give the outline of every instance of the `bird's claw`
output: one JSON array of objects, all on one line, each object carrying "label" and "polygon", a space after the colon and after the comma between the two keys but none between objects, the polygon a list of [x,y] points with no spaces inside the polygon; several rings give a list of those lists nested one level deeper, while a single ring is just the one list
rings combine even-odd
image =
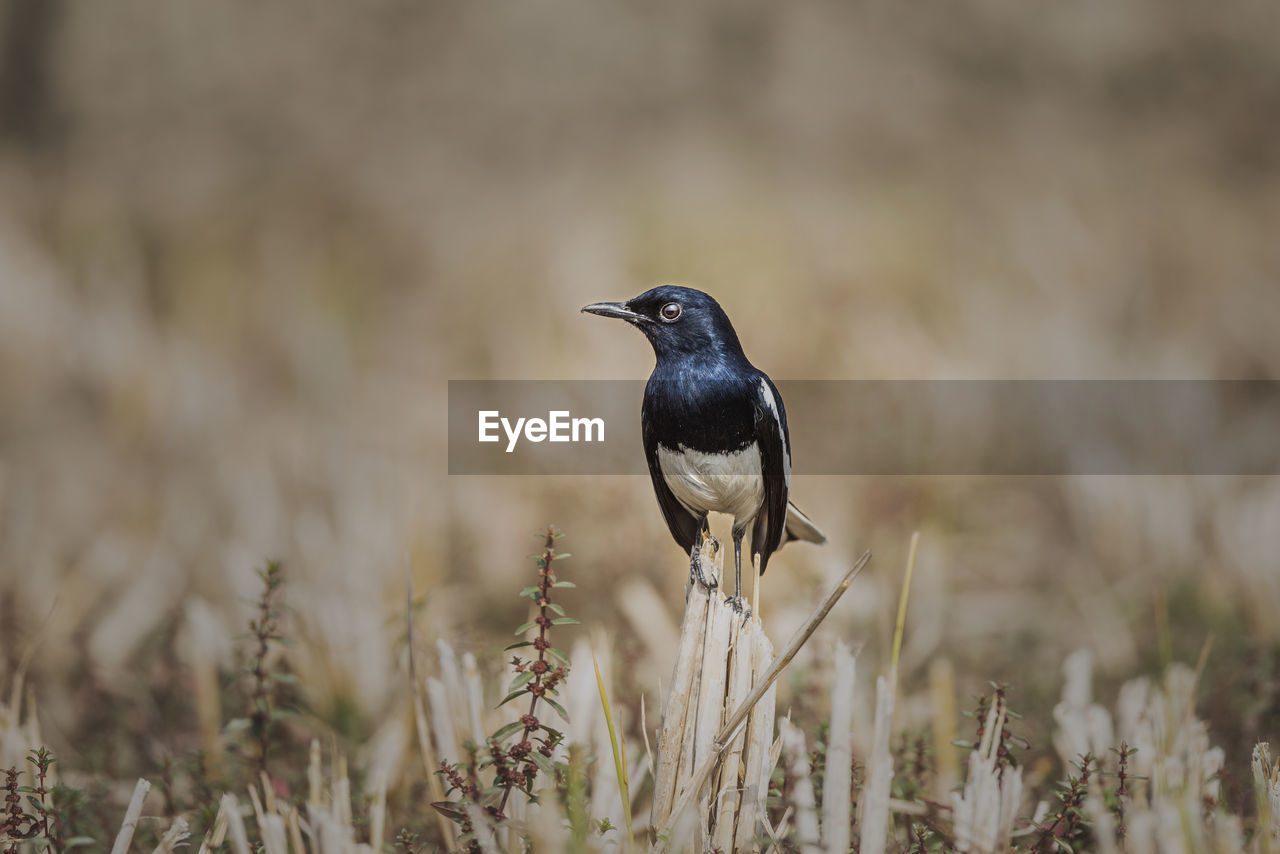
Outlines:
[{"label": "bird's claw", "polygon": [[690,572],[690,584],[697,583],[709,590],[717,589],[718,584],[713,574],[710,579],[703,569],[701,551],[695,550],[691,557]]},{"label": "bird's claw", "polygon": [[735,595],[726,599],[727,604],[737,613],[742,616],[744,623],[752,618],[752,611],[742,596]]}]

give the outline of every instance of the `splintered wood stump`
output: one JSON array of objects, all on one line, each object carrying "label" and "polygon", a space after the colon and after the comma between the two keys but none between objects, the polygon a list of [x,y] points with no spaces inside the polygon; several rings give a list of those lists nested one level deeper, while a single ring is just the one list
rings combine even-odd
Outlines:
[{"label": "splintered wood stump", "polygon": [[[687,595],[677,658],[666,700],[659,739],[655,793],[652,811],[652,826],[662,828],[675,819],[669,850],[750,851],[759,832],[759,821],[764,812],[770,776],[775,763],[772,757],[776,689],[772,685],[730,737],[717,746],[716,738],[774,661],[773,648],[756,615],[746,620],[728,605],[724,593],[692,584]],[[721,758],[697,797],[696,815],[672,816],[672,812],[688,789],[698,784],[695,771],[722,746]],[[716,577],[723,578],[723,560],[703,543],[704,566],[714,565]]]}]

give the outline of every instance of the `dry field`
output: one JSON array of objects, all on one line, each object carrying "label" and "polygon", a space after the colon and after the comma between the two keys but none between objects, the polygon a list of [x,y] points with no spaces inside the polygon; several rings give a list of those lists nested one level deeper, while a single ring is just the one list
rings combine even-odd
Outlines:
[{"label": "dry field", "polygon": [[[520,718],[502,699],[513,675],[505,647],[530,615],[538,532],[551,523],[566,534],[556,601],[582,623],[553,629],[572,666],[559,691],[571,721],[536,788],[560,778],[528,820],[536,850],[630,850],[612,752],[628,755],[636,848],[646,845],[659,720],[676,661],[686,573],[643,477],[450,477],[447,473],[447,379],[643,379],[653,358],[640,336],[578,314],[579,306],[678,280],[712,292],[732,316],[751,358],[776,379],[1274,379],[1280,370],[1280,64],[1269,7],[1244,1],[1211,10],[1153,0],[1037,7],[1001,0],[939,6],[797,2],[601,4],[301,3],[9,0],[0,11],[0,760],[36,787],[27,752],[45,746],[55,757],[52,829],[20,798],[21,831],[108,851],[141,776],[152,783],[125,851],[168,850],[186,826],[193,849],[217,825],[231,850],[342,850],[354,844],[419,851],[457,843],[434,762],[465,762],[465,744]],[[1008,831],[1021,850],[1083,847],[1135,851],[1279,851],[1276,768],[1254,745],[1280,753],[1280,481],[1273,477],[895,477],[799,475],[792,490],[831,542],[780,551],[759,589],[762,631],[779,650],[866,548],[875,556],[776,682],[778,765],[766,814],[777,850],[994,850]],[[848,828],[826,787],[828,748],[850,759]],[[921,533],[899,656],[892,641],[910,541]],[[474,844],[518,851],[517,833],[500,827]],[[608,693],[616,739],[609,740],[591,654]],[[1084,752],[1093,771],[1058,798]],[[1121,741],[1138,748],[1119,778]],[[821,469],[796,445],[797,469]]]}]

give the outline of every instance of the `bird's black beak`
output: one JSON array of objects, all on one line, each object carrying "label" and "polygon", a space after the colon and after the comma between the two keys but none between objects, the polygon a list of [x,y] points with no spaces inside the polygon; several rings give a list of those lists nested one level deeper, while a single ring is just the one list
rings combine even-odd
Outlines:
[{"label": "bird's black beak", "polygon": [[628,308],[625,303],[615,302],[601,302],[584,306],[580,311],[601,316],[622,319],[632,323],[648,322],[649,318]]}]

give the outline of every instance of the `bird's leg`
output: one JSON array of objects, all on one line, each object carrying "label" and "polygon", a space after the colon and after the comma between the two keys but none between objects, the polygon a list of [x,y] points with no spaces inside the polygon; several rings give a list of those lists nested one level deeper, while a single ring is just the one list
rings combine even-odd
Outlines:
[{"label": "bird's leg", "polygon": [[745,620],[751,617],[751,611],[742,595],[741,580],[741,559],[742,541],[746,529],[735,526],[732,531],[735,555],[735,594],[727,600],[729,605],[737,612],[743,615]]},{"label": "bird's leg", "polygon": [[705,514],[701,521],[701,535],[704,542],[709,540],[713,555],[718,555],[720,548],[720,541],[711,533],[708,518]]},{"label": "bird's leg", "polygon": [[708,537],[712,542],[713,552],[718,552],[719,543],[710,533],[707,517],[704,515],[701,520],[700,529],[700,535],[696,540],[691,550],[690,579],[690,584],[696,582],[708,589],[715,589],[717,583],[714,578],[709,580],[703,569],[702,562],[702,546]]}]

